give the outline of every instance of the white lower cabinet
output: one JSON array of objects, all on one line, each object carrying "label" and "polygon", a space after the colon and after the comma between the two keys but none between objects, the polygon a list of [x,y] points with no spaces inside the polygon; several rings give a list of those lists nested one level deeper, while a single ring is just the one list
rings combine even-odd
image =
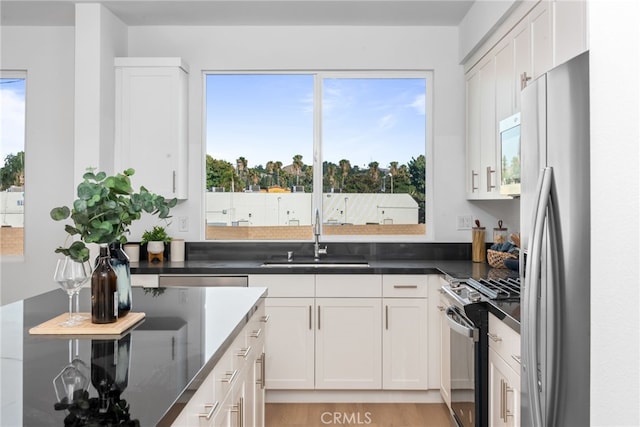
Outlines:
[{"label": "white lower cabinet", "polygon": [[173,423],[177,427],[264,427],[264,387],[265,335],[267,318],[265,314],[265,307],[263,303],[253,314],[247,324],[239,334],[208,376],[199,387]]},{"label": "white lower cabinet", "polygon": [[315,305],[314,298],[266,298],[266,309],[269,316],[270,327],[267,332],[266,339],[268,350],[266,358],[266,389],[314,389],[315,352],[314,309]]},{"label": "white lower cabinet", "polygon": [[493,426],[500,426],[511,427],[520,425],[520,338],[519,334],[511,329],[492,314],[489,314],[489,424]]},{"label": "white lower cabinet", "polygon": [[266,354],[266,389],[273,390],[426,390],[438,387],[437,375],[440,371],[440,355],[439,328],[431,324],[429,304],[431,288],[436,289],[440,284],[436,280],[432,287],[426,275],[335,275],[331,274],[301,275],[249,275],[249,286],[267,287],[266,312],[269,317],[269,329],[265,338]]},{"label": "white lower cabinet", "polygon": [[381,389],[381,336],[379,326],[381,322],[381,298],[316,298],[317,323],[316,334],[316,378],[315,389]]}]

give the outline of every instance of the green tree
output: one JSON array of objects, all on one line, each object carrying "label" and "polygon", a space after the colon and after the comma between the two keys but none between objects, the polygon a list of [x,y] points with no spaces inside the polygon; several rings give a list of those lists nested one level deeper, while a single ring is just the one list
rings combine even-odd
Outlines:
[{"label": "green tree", "polygon": [[215,187],[224,187],[226,192],[241,188],[241,184],[235,172],[233,165],[228,161],[216,159],[207,154],[206,159],[206,184],[208,189]]},{"label": "green tree", "polygon": [[21,151],[16,154],[10,154],[6,156],[4,166],[0,170],[0,191],[4,191],[13,185],[20,186],[24,185],[24,151]]},{"label": "green tree", "polygon": [[341,189],[344,189],[345,181],[346,178],[349,174],[351,170],[351,166],[350,161],[346,159],[343,159],[339,161],[339,164],[342,178],[341,183]]},{"label": "green tree", "polygon": [[304,164],[303,164],[302,160],[303,156],[298,154],[293,156],[293,160],[292,165],[294,173],[296,177],[296,185],[299,185],[299,177],[302,170]]},{"label": "green tree", "polygon": [[408,166],[411,183],[415,189],[415,193],[411,194],[418,204],[419,206],[419,223],[424,223],[426,214],[425,207],[425,190],[426,168],[426,160],[424,155],[419,155],[417,159],[413,158],[408,162]]}]

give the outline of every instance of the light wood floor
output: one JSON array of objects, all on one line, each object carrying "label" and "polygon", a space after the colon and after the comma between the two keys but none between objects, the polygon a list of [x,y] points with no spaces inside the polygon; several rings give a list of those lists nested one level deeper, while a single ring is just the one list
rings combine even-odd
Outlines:
[{"label": "light wood floor", "polygon": [[269,403],[265,407],[266,417],[266,427],[319,427],[358,426],[381,427],[447,427],[451,425],[447,407],[443,404],[381,403]]}]

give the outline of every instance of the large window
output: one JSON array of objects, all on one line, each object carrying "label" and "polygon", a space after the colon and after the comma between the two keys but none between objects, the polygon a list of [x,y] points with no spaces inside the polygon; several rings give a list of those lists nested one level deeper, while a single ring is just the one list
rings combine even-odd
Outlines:
[{"label": "large window", "polygon": [[25,130],[25,72],[2,72],[0,74],[0,157],[2,161],[0,168],[0,241],[2,241],[0,255],[22,255],[24,250],[24,196],[25,176],[24,172]]},{"label": "large window", "polygon": [[428,109],[430,94],[429,74],[425,73],[406,73],[206,74],[206,238],[230,240],[304,240],[312,238],[316,211],[321,219],[323,235],[360,240],[383,236],[421,238],[426,235],[425,185]]}]

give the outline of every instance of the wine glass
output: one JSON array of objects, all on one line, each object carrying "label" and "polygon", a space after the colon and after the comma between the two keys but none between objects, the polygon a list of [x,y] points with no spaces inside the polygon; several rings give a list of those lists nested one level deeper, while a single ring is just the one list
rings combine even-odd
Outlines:
[{"label": "wine glass", "polygon": [[[74,269],[75,273],[73,277],[78,282],[77,287],[73,288],[73,293],[75,301],[75,314],[73,315],[73,319],[80,322],[90,319],[89,316],[80,314],[79,307],[79,297],[80,291],[91,276],[92,270],[90,263],[87,261],[82,263],[83,267]],[[77,265],[81,263],[76,262]]]},{"label": "wine glass", "polygon": [[78,355],[72,360],[71,349],[73,345],[71,340],[69,340],[69,362],[53,380],[54,388],[58,402],[69,405],[74,401],[77,394],[87,389],[90,381],[88,372],[88,368],[84,362],[80,359]]},{"label": "wine glass", "polygon": [[73,310],[72,303],[74,293],[77,288],[88,279],[89,276],[88,263],[77,262],[68,257],[66,257],[57,261],[56,267],[54,275],[54,280],[59,284],[61,288],[67,292],[69,300],[69,315],[68,319],[60,324],[60,326],[69,327],[78,325],[80,322],[73,318]]}]

